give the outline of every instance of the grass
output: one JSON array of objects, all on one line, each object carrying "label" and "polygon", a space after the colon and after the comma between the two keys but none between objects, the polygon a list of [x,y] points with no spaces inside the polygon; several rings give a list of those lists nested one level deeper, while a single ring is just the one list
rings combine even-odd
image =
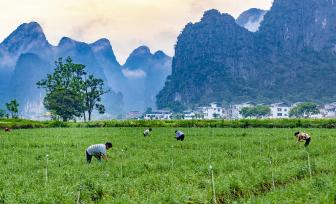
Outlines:
[{"label": "grass", "polygon": [[[213,194],[213,182],[215,190],[217,203],[335,203],[336,183],[335,171],[336,167],[336,132],[332,129],[303,129],[312,135],[312,141],[309,147],[310,164],[312,176],[311,180],[306,152],[302,144],[296,146],[293,134],[297,129],[266,129],[180,128],[186,135],[185,142],[177,142],[174,138],[174,128],[154,128],[151,138],[142,137],[143,128],[47,128],[45,129],[36,129],[14,130],[10,133],[0,132],[0,203],[78,203],[127,203],[214,203]],[[113,148],[109,151],[110,161],[98,163],[94,158],[91,166],[85,163],[85,150],[88,145],[113,141]],[[46,173],[47,159],[48,154],[48,169]]]}]

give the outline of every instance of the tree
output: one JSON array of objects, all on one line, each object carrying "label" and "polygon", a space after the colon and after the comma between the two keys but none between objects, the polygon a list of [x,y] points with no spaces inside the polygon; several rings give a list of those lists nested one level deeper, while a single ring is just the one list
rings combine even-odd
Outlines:
[{"label": "tree", "polygon": [[5,118],[7,114],[5,110],[1,109],[0,110],[0,118]]},{"label": "tree", "polygon": [[296,118],[304,117],[308,118],[309,117],[312,115],[317,114],[321,113],[320,112],[316,103],[308,102],[304,102],[306,103],[302,103],[296,106],[290,110],[289,115],[291,117],[298,117]]},{"label": "tree", "polygon": [[65,121],[83,116],[86,122],[86,111],[88,116],[88,120],[91,120],[93,110],[96,109],[102,115],[105,111],[105,106],[101,103],[102,99],[102,96],[110,90],[104,90],[104,83],[102,79],[95,78],[93,75],[87,75],[85,71],[85,65],[73,63],[72,59],[68,57],[65,62],[60,58],[55,62],[56,68],[52,74],[48,74],[46,79],[43,79],[37,82],[37,87],[46,89],[46,96],[44,99],[44,104],[47,109],[54,114],[59,116]]},{"label": "tree", "polygon": [[254,116],[258,118],[261,118],[267,116],[271,114],[271,110],[270,107],[266,106],[255,106],[254,109]]},{"label": "tree", "polygon": [[245,118],[252,117],[251,112],[251,107],[244,107],[238,112]]},{"label": "tree", "polygon": [[8,103],[6,103],[6,107],[8,111],[9,111],[12,118],[18,118],[18,111],[19,105],[17,101],[16,100],[15,98],[14,100],[13,100]]},{"label": "tree", "polygon": [[[88,118],[89,122],[93,111],[95,107],[101,115],[102,114],[105,113],[105,108],[103,104],[101,104],[101,98],[104,94],[109,92],[109,90],[104,90],[104,84],[103,80],[95,78],[93,75],[89,75],[89,77],[85,80],[84,85],[85,106],[85,111],[86,111],[88,112]],[[85,113],[84,111],[84,120],[86,120],[85,117]]]},{"label": "tree", "polygon": [[46,95],[45,99],[44,97],[44,104],[46,108],[46,109],[50,110],[53,114],[61,117],[63,121],[67,121],[71,119],[74,119],[74,117],[79,117],[82,115],[83,111],[82,101],[81,96],[77,93],[71,90],[61,89],[57,89]]},{"label": "tree", "polygon": [[240,110],[240,114],[245,118],[252,117],[261,118],[266,116],[270,114],[271,112],[270,108],[267,106],[256,106],[252,107],[245,107]]},{"label": "tree", "polygon": [[86,75],[85,69],[84,71],[85,66],[81,64],[74,64],[71,58],[69,56],[63,64],[63,58],[59,58],[55,63],[56,68],[52,74],[48,74],[46,78],[41,80],[36,83],[39,88],[44,88],[46,92],[46,96],[44,99],[44,104],[47,109],[51,112],[61,117],[63,121],[67,121],[75,117],[79,117],[83,114],[84,110],[84,95],[81,90],[83,89],[84,85],[83,77]]}]

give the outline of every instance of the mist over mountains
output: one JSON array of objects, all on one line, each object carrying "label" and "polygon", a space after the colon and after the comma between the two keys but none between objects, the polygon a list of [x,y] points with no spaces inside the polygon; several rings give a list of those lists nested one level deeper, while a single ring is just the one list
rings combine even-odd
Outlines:
[{"label": "mist over mountains", "polygon": [[120,65],[115,56],[109,40],[103,38],[91,44],[77,41],[67,37],[63,37],[57,46],[51,45],[47,40],[40,25],[35,22],[22,24],[0,44],[0,91],[1,97],[0,102],[1,106],[6,102],[12,99],[17,99],[20,104],[20,111],[22,115],[30,114],[34,113],[39,114],[44,111],[42,102],[44,94],[42,90],[37,88],[36,82],[43,78],[55,68],[54,61],[60,57],[65,58],[69,56],[73,59],[75,63],[80,63],[86,65],[87,72],[95,75],[95,76],[104,80],[107,88],[112,89],[111,93],[105,95],[103,100],[107,110],[107,117],[115,117],[131,110],[136,110],[143,111],[147,107],[155,108],[155,96],[163,86],[166,78],[171,72],[171,58],[160,51],[153,54],[150,52],[149,48],[142,46],[134,50],[128,59],[125,65]]},{"label": "mist over mountains", "polygon": [[238,24],[234,18],[228,14],[223,14],[215,10],[206,11],[200,22],[188,24],[178,38],[172,68],[172,75],[168,77],[165,87],[158,95],[158,106],[162,108],[166,107],[170,108],[179,107],[185,108],[215,102],[224,104],[237,103],[249,101],[263,103],[267,103],[283,101],[288,102],[313,101],[322,103],[336,101],[336,2],[332,0],[312,0],[308,1],[296,0],[275,0],[271,10],[266,13],[257,32],[251,32]]},{"label": "mist over mountains", "polygon": [[259,9],[253,8],[244,12],[236,19],[236,23],[241,26],[252,32],[257,32],[261,24],[264,19],[265,14],[266,16],[267,11]]},{"label": "mist over mountains", "polygon": [[269,11],[250,9],[244,12],[236,20],[228,14],[223,14],[216,10],[206,11],[199,22],[187,24],[179,36],[175,48],[175,56],[171,58],[161,51],[153,52],[147,46],[140,46],[131,53],[125,63],[121,65],[116,58],[109,40],[103,38],[91,43],[80,42],[64,36],[56,46],[49,44],[40,25],[35,22],[22,24],[0,44],[0,105],[14,98],[19,100],[21,115],[44,112],[42,101],[44,95],[43,90],[37,89],[36,82],[54,70],[54,61],[60,57],[72,57],[75,63],[85,64],[88,72],[104,80],[107,87],[113,91],[103,98],[107,111],[106,117],[115,117],[129,111],[143,111],[148,107],[163,109],[181,110],[215,102],[223,104],[234,104],[248,101],[260,103],[285,102],[290,103],[308,101],[323,103],[336,101],[336,2],[332,0],[275,0],[272,7]]}]

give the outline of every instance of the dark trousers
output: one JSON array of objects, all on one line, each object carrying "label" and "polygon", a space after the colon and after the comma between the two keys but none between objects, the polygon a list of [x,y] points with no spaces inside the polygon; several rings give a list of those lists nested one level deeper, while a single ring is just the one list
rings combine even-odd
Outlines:
[{"label": "dark trousers", "polygon": [[183,141],[185,137],[184,134],[176,138],[178,140]]},{"label": "dark trousers", "polygon": [[306,147],[310,144],[311,140],[311,138],[308,138],[306,141],[304,146]]},{"label": "dark trousers", "polygon": [[88,163],[91,163],[92,159],[93,156],[98,160],[101,161],[101,155],[91,155],[86,151],[86,159]]}]

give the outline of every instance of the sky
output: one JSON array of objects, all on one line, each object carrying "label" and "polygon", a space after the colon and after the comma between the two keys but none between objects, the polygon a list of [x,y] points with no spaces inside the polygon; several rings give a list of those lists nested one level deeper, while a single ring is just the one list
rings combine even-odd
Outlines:
[{"label": "sky", "polygon": [[230,13],[234,18],[238,17],[240,13],[250,8],[270,9],[273,0],[9,0],[0,0],[0,42],[6,37],[22,23],[34,21],[38,22],[42,27],[50,44],[57,45],[62,36],[66,36],[76,40],[90,43],[102,38],[106,38],[110,40],[114,51],[119,62],[124,63],[128,55],[136,48],[142,45],[149,46],[152,52],[161,50],[171,56],[174,56],[174,47],[177,37],[187,23],[199,21],[205,11],[212,8],[217,9],[223,13]]}]

